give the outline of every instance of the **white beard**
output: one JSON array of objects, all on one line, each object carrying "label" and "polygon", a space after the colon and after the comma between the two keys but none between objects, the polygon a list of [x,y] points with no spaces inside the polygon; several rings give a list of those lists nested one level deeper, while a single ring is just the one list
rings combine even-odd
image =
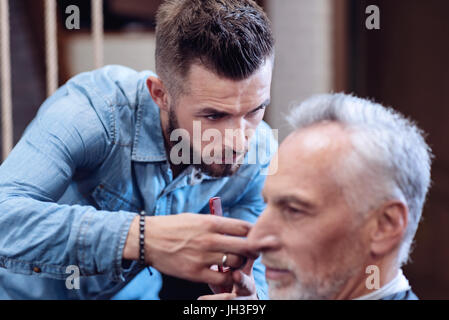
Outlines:
[{"label": "white beard", "polygon": [[[269,288],[269,298],[275,300],[323,300],[332,299],[341,291],[343,287],[351,278],[362,270],[362,263],[357,260],[357,254],[352,253],[351,257],[346,257],[345,261],[339,261],[341,267],[334,270],[329,270],[329,273],[321,278],[312,272],[305,273],[298,270],[295,271],[295,279],[294,283],[286,284],[279,281],[267,280]],[[291,263],[287,263],[289,270],[296,270]]]},{"label": "white beard", "polygon": [[267,280],[269,287],[269,298],[275,300],[323,300],[330,299],[337,294],[346,281],[347,280],[331,281],[327,281],[320,283],[318,283],[317,279],[313,279],[312,283],[305,284],[297,280],[294,283],[287,286],[272,280]]}]

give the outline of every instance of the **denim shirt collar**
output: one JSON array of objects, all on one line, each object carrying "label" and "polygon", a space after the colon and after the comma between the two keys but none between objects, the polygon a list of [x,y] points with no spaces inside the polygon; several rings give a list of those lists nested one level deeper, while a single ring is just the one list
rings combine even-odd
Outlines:
[{"label": "denim shirt collar", "polygon": [[160,109],[152,99],[146,85],[146,78],[139,83],[139,99],[137,107],[136,127],[132,152],[132,160],[139,162],[157,162],[166,161],[167,159],[166,153],[160,120]]}]

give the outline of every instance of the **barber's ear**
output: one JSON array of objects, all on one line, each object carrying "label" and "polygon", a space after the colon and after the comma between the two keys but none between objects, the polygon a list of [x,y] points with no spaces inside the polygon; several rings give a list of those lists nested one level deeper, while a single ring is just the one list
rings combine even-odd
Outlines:
[{"label": "barber's ear", "polygon": [[377,211],[374,217],[375,221],[375,226],[371,234],[371,250],[374,255],[381,256],[388,254],[397,248],[401,242],[406,230],[408,222],[408,209],[406,205],[398,201],[393,201],[384,205],[381,209]]},{"label": "barber's ear", "polygon": [[163,83],[159,78],[153,76],[149,76],[151,77],[148,77],[146,83],[149,91],[152,97],[154,102],[158,105],[161,110],[168,111],[169,105],[169,96],[166,88]]}]

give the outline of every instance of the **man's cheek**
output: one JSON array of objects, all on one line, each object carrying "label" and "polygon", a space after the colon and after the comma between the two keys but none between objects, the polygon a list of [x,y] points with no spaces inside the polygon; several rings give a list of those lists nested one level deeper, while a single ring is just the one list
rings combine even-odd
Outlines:
[{"label": "man's cheek", "polygon": [[327,253],[322,246],[317,244],[313,238],[303,238],[301,239],[296,239],[296,243],[292,243],[289,252],[289,258],[292,268],[293,268],[300,273],[305,273],[317,271],[320,268],[322,259]]}]

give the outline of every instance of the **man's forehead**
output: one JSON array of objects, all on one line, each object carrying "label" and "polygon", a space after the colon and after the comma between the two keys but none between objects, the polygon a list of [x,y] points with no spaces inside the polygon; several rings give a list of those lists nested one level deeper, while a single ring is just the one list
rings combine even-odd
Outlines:
[{"label": "man's forehead", "polygon": [[202,65],[197,63],[192,64],[186,78],[186,83],[189,93],[196,96],[213,97],[219,99],[224,99],[233,98],[237,96],[244,96],[249,93],[256,94],[269,94],[271,83],[271,62],[267,61],[264,65],[259,68],[255,73],[246,79],[240,80],[235,80],[219,76],[214,72]]},{"label": "man's forehead", "polygon": [[[289,162],[292,160],[300,158],[304,161],[310,160],[313,163],[316,159],[322,164],[326,159],[330,162],[335,162],[334,159],[341,156],[351,149],[350,133],[340,124],[333,122],[324,122],[315,125],[297,130],[290,134],[279,147],[279,154],[282,160]],[[291,155],[287,157],[286,155]]]},{"label": "man's forehead", "polygon": [[294,133],[288,136],[280,146],[277,154],[278,158],[277,167],[275,174],[267,176],[265,193],[282,194],[291,191],[306,192],[312,195],[329,191],[324,189],[330,189],[338,187],[334,174],[335,164],[346,152],[348,147],[347,143],[348,139],[347,133],[334,128],[320,128],[316,127],[311,130],[305,129]]}]

